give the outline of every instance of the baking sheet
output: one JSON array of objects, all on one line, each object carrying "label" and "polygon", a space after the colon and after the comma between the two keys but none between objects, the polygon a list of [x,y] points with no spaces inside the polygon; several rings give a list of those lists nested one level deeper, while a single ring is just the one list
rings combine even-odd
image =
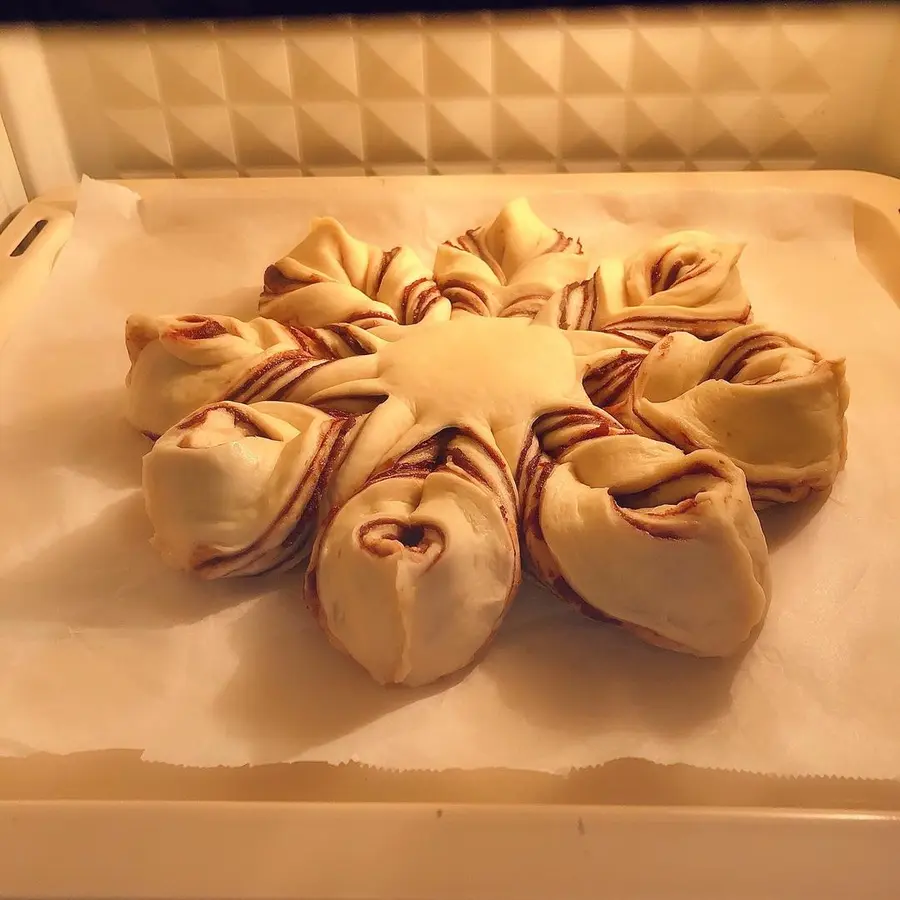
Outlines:
[{"label": "baking sheet", "polygon": [[330,648],[303,608],[295,576],[206,584],[164,569],[152,550],[137,486],[144,443],[121,419],[124,372],[123,320],[130,311],[252,313],[262,269],[300,238],[311,214],[332,213],[365,238],[387,246],[404,240],[422,251],[497,212],[504,188],[439,204],[371,180],[354,196],[315,201],[179,200],[178,188],[149,204],[119,186],[83,184],[74,234],[41,298],[0,353],[0,468],[4,514],[0,534],[0,752],[8,755],[113,748],[139,749],[147,759],[191,765],[231,765],[294,760],[357,761],[390,768],[519,768],[558,772],[624,757],[774,773],[894,778],[900,773],[898,563],[894,560],[900,480],[892,467],[892,411],[900,398],[899,362],[892,356],[900,326],[896,307],[856,260],[849,199],[787,193],[552,194],[531,198],[539,215],[582,238],[593,257],[626,253],[661,231],[699,225],[749,242],[740,267],[758,319],[789,330],[828,353],[846,355],[851,389],[849,465],[827,501],[767,513],[774,582],[773,608],[758,640],[740,660],[696,660],[647,648],[613,630],[588,623],[532,585],[524,587],[492,650],[482,665],[448,685],[421,691],[382,689]]}]

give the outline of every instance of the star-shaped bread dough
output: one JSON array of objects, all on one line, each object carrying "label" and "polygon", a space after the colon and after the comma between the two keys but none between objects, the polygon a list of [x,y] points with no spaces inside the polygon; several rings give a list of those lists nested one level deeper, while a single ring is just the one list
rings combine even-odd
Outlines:
[{"label": "star-shaped bread dough", "polygon": [[829,361],[788,336],[753,323],[737,267],[742,247],[697,231],[671,234],[626,260],[602,260],[592,273],[580,242],[542,224],[523,199],[509,204],[494,222],[440,246],[432,272],[406,247],[384,251],[352,238],[334,219],[316,220],[304,242],[266,270],[259,317],[247,323],[227,316],[132,316],[127,323],[129,421],[157,441],[144,460],[143,487],[157,545],[169,563],[208,578],[301,568],[295,584],[332,641],[382,683],[425,684],[464,667],[484,651],[514,598],[524,567],[564,600],[655,645],[701,655],[729,655],[741,647],[764,616],[769,597],[768,554],[754,506],[795,501],[830,487],[845,461],[847,389],[842,361]]}]

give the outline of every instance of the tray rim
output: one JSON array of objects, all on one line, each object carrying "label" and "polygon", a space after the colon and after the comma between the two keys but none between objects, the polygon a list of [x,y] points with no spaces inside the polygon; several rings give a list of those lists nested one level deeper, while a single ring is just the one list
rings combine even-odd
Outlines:
[{"label": "tray rim", "polygon": [[866,897],[896,897],[900,886],[900,866],[896,851],[900,837],[900,815],[664,808],[507,806],[449,805],[435,809],[419,804],[173,803],[146,801],[142,804],[84,803],[65,806],[48,801],[20,804],[14,811],[0,806],[0,846],[15,853],[0,870],[0,895],[40,897],[275,898],[448,898],[595,897],[601,883],[604,895],[622,900],[689,896],[694,900],[805,897],[814,889],[819,900],[857,895],[864,884]]}]

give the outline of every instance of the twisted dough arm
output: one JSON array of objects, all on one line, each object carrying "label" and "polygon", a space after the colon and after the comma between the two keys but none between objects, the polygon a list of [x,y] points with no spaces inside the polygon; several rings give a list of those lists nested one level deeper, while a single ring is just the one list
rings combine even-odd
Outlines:
[{"label": "twisted dough arm", "polygon": [[386,462],[347,502],[333,511],[320,532],[313,549],[305,583],[306,600],[331,641],[360,664],[380,683],[426,684],[469,665],[488,645],[510,604],[520,581],[519,543],[516,528],[515,493],[506,465],[496,449],[469,433],[450,428],[419,444],[412,451]]},{"label": "twisted dough arm", "polygon": [[442,293],[452,303],[453,315],[470,314],[485,316],[533,316],[550,295],[565,284],[584,277],[588,267],[579,241],[547,226],[536,216],[525,199],[520,198],[507,204],[490,225],[474,228],[452,241],[447,241],[438,248],[435,263],[435,279]]},{"label": "twisted dough arm", "polygon": [[216,401],[229,400],[245,403],[267,400],[305,401],[304,381],[316,368],[345,358],[375,353],[384,344],[380,339],[354,326],[336,324],[318,329],[289,327],[261,317],[248,322],[226,316],[132,316],[126,322],[126,345],[131,363],[127,378],[127,419],[138,429],[154,439],[191,412]]},{"label": "twisted dough arm", "polygon": [[768,563],[765,541],[748,495],[743,474],[723,456],[706,450],[685,455],[679,449],[633,434],[599,409],[574,407],[540,417],[520,459],[517,474],[521,508],[521,530],[530,567],[545,585],[590,617],[615,622],[649,643],[702,656],[723,656],[736,652],[765,613],[768,601]]},{"label": "twisted dough arm", "polygon": [[163,434],[143,460],[143,485],[146,508],[155,533],[152,541],[168,564],[208,579],[239,575],[252,575],[293,567],[305,557],[317,526],[328,484],[359,431],[360,421],[352,416],[336,417],[298,404],[278,403],[242,404],[224,401],[196,411]]},{"label": "twisted dough arm", "polygon": [[709,339],[749,321],[751,313],[749,301],[741,283],[737,265],[744,245],[720,241],[705,232],[689,231],[674,233],[658,240],[623,263],[616,260],[603,261],[590,279],[562,286],[538,313],[537,320],[565,329],[602,330],[649,349],[668,333],[686,331],[700,338]]},{"label": "twisted dough arm", "polygon": [[572,347],[579,379],[583,390],[582,396],[569,398],[578,402],[586,398],[596,405],[603,405],[595,398],[621,397],[629,388],[637,367],[648,352],[642,345],[622,335],[603,332],[574,330],[562,332]]},{"label": "twisted dough arm", "polygon": [[684,333],[668,335],[644,358],[623,363],[619,371],[629,370],[613,390],[607,384],[591,393],[592,401],[638,433],[677,445],[681,450],[710,449],[726,455],[744,471],[756,508],[775,502],[793,502],[830,487],[845,463],[847,431],[845,413],[850,399],[843,360],[828,360],[789,336],[757,325],[739,327],[707,343]]},{"label": "twisted dough arm", "polygon": [[425,321],[444,321],[450,316],[450,305],[435,285],[432,275],[409,247],[398,247],[385,251],[354,238],[333,218],[321,218],[313,221],[311,230],[305,239],[286,256],[266,269],[264,276],[264,288],[260,298],[260,312],[285,324],[319,326],[335,323],[349,323],[367,329],[393,322],[407,325]]}]

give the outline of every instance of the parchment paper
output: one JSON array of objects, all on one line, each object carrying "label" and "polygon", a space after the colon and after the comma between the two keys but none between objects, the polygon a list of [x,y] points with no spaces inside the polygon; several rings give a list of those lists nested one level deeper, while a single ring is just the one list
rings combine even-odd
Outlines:
[{"label": "parchment paper", "polygon": [[357,194],[328,200],[182,200],[177,185],[161,199],[143,203],[125,188],[86,181],[81,190],[75,229],[42,296],[20,320],[0,356],[0,755],[116,748],[139,749],[148,760],[204,766],[300,760],[355,761],[396,769],[503,767],[557,772],[625,757],[782,774],[823,774],[880,778],[900,777],[900,476],[896,412],[900,407],[900,311],[855,258],[850,201],[838,197],[769,193],[531,196],[535,208],[548,222],[580,235],[593,258],[630,252],[650,236],[679,227],[704,227],[749,242],[740,266],[757,317],[847,360],[851,389],[849,464],[828,499],[763,514],[772,554],[774,597],[765,627],[741,659],[698,660],[648,648],[612,629],[588,622],[533,585],[525,585],[484,663],[450,683],[428,690],[383,689],[329,647],[301,604],[298,575],[207,584],[165,568],[152,549],[139,490],[140,458],[149,446],[121,417],[127,359],[122,341],[124,317],[131,312],[215,312],[252,315],[263,268],[299,240],[313,214],[336,214],[357,234],[386,247],[404,241],[424,251],[495,214],[506,189],[440,202],[368,181]]}]

